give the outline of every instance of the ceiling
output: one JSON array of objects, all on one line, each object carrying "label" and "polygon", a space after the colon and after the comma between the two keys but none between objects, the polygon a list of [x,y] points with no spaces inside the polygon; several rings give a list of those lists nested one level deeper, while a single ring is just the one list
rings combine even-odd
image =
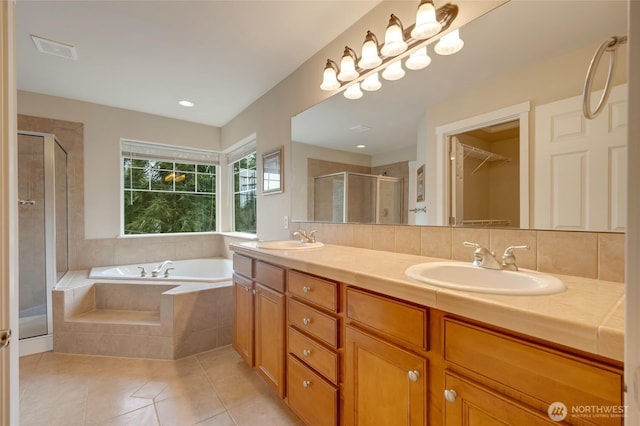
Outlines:
[{"label": "ceiling", "polygon": [[[379,3],[379,0],[337,1],[333,0],[243,1],[56,1],[18,0],[16,9],[17,27],[16,33],[18,89],[138,111],[215,126],[223,126],[296,69]],[[31,35],[74,46],[78,55],[77,61],[40,53],[36,50]],[[190,100],[196,104],[192,109],[177,105],[179,100]]]},{"label": "ceiling", "polygon": [[[396,150],[415,146],[418,126],[429,106],[470,89],[476,85],[524,70],[542,61],[586,47],[596,47],[609,36],[627,34],[627,5],[625,1],[613,0],[570,0],[549,2],[537,0],[512,0],[507,3],[467,24],[459,32],[465,43],[461,51],[451,56],[440,56],[434,53],[432,46],[427,48],[433,62],[426,68],[418,71],[408,71],[403,79],[389,82],[381,78],[382,88],[375,92],[365,92],[361,99],[349,100],[340,95],[334,96],[294,117],[292,127],[293,141],[341,150],[371,155],[382,155]],[[360,144],[366,145],[365,149],[356,148]],[[584,64],[585,76],[589,63]]]}]

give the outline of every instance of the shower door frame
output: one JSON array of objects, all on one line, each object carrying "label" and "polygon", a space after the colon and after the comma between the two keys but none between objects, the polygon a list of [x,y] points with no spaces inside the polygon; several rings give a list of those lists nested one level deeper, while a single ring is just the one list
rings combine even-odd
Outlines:
[{"label": "shower door frame", "polygon": [[[55,192],[56,188],[55,159],[55,151],[56,145],[60,147],[68,158],[68,153],[60,143],[55,134],[29,131],[18,130],[18,135],[42,137],[44,146],[43,152],[44,172],[44,211],[45,215],[44,224],[45,239],[44,243],[45,255],[45,273],[47,334],[28,338],[20,341],[20,356],[40,352],[48,351],[53,349],[53,319],[52,292],[57,280],[56,261],[56,201]],[[68,230],[68,194],[67,196],[67,226]],[[67,260],[68,258],[68,240],[67,242]]]}]

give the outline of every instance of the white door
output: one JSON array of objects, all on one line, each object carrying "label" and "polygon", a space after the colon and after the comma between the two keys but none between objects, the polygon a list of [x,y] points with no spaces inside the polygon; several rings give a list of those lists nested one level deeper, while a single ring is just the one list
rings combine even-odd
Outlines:
[{"label": "white door", "polygon": [[456,136],[452,136],[449,143],[450,177],[450,184],[451,192],[449,213],[450,211],[449,225],[463,225],[464,221],[464,150],[459,140]]},{"label": "white door", "polygon": [[[17,250],[15,246],[17,239],[17,182],[14,177],[17,163],[16,146],[17,133],[16,122],[17,116],[16,95],[14,35],[15,23],[15,1],[0,1],[0,96],[0,166],[0,237],[0,330],[7,330],[18,323],[17,268]],[[0,351],[0,426],[18,425],[18,351],[17,336],[14,336],[13,343]]]},{"label": "white door", "polygon": [[[605,109],[595,120],[587,120],[582,113],[582,95],[535,107],[535,192],[534,223],[536,229],[607,231],[622,231],[626,230],[627,150],[627,84],[613,88]],[[593,98],[600,99],[600,93],[595,93]]]}]

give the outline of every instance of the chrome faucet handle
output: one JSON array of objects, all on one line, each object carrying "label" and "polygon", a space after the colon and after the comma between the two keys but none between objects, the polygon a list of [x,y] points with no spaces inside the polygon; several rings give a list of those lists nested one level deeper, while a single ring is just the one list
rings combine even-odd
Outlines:
[{"label": "chrome faucet handle", "polygon": [[164,273],[164,276],[165,278],[169,277],[169,272],[170,270],[174,270],[176,268],[170,267],[172,268],[167,268]]},{"label": "chrome faucet handle", "polygon": [[146,275],[146,271],[144,267],[139,266],[136,268],[140,269],[140,275],[141,277],[145,277]]},{"label": "chrome faucet handle", "polygon": [[475,266],[491,269],[502,269],[502,265],[499,263],[495,257],[495,253],[477,243],[469,242],[463,242],[463,246],[472,247],[476,249],[474,252],[474,261],[471,263]]},{"label": "chrome faucet handle", "polygon": [[312,230],[308,235],[308,242],[312,243],[316,243],[316,230]]},{"label": "chrome faucet handle", "polygon": [[502,268],[506,270],[518,271],[518,268],[516,264],[516,258],[512,250],[528,250],[531,248],[527,245],[520,245],[518,246],[510,246],[506,248],[504,253],[502,257]]}]

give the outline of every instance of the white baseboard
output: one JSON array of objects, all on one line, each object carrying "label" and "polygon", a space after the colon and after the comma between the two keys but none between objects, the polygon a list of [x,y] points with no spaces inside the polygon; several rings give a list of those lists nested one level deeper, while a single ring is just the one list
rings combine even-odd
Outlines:
[{"label": "white baseboard", "polygon": [[51,333],[50,335],[38,336],[36,337],[19,340],[19,355],[20,357],[53,350],[53,336]]}]

